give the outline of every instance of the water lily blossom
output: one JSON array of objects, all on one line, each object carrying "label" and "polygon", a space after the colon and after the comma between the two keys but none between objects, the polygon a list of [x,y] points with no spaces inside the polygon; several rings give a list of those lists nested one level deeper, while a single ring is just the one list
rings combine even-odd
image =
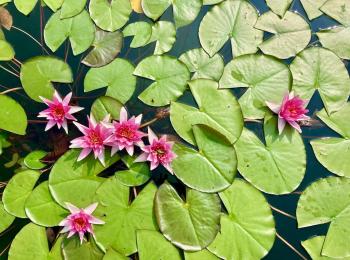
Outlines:
[{"label": "water lily blossom", "polygon": [[173,142],[168,141],[165,135],[160,138],[158,138],[152,130],[148,127],[148,133],[149,145],[142,147],[143,152],[134,162],[139,162],[150,161],[151,165],[150,169],[153,170],[159,166],[159,164],[163,165],[170,173],[173,173],[173,170],[171,166],[171,162],[176,158],[176,154],[172,152]]},{"label": "water lily blossom", "polygon": [[122,106],[120,113],[120,118],[119,122],[115,120],[110,127],[113,129],[113,134],[109,140],[109,144],[112,148],[111,150],[112,156],[118,151],[125,149],[129,155],[133,156],[134,150],[134,145],[141,147],[144,145],[142,139],[146,134],[140,131],[140,126],[142,118],[142,114],[136,117],[132,116],[129,120],[126,109]]},{"label": "water lily blossom", "polygon": [[108,115],[102,122],[98,123],[95,120],[93,116],[88,117],[88,127],[84,126],[77,122],[73,122],[80,131],[84,136],[75,139],[71,141],[70,148],[83,148],[79,156],[77,161],[80,161],[87,157],[92,151],[96,160],[97,158],[105,167],[105,146],[107,145],[107,141],[110,137],[112,133],[112,130],[104,125],[110,120]]},{"label": "water lily blossom", "polygon": [[281,134],[287,122],[301,134],[302,131],[297,121],[310,119],[306,114],[310,111],[306,107],[307,101],[302,99],[298,96],[294,96],[294,92],[292,92],[288,94],[283,98],[282,104],[277,104],[266,102],[267,106],[275,113],[278,114],[278,124],[279,134]]},{"label": "water lily blossom", "polygon": [[70,93],[62,99],[56,90],[54,93],[53,100],[49,100],[45,98],[40,97],[43,102],[49,107],[43,111],[39,113],[38,118],[45,118],[49,121],[46,126],[45,131],[47,131],[56,125],[57,125],[60,130],[61,126],[68,134],[68,129],[67,120],[77,121],[73,115],[71,115],[84,109],[82,107],[74,106],[70,106],[69,104],[72,96],[72,92]]},{"label": "water lily blossom", "polygon": [[84,209],[80,209],[69,203],[65,203],[70,213],[66,218],[59,223],[59,226],[64,226],[60,233],[64,233],[69,232],[67,238],[69,238],[75,234],[79,234],[80,242],[82,243],[86,232],[90,233],[94,235],[92,224],[105,224],[105,222],[91,215],[99,204],[97,203],[92,204]]}]

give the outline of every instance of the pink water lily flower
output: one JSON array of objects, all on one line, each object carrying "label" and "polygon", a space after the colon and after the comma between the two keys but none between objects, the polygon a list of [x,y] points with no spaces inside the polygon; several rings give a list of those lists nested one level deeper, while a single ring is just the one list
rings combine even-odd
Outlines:
[{"label": "pink water lily flower", "polygon": [[94,235],[92,224],[105,224],[105,222],[91,215],[99,204],[97,203],[92,204],[84,209],[80,209],[70,203],[66,203],[66,205],[71,214],[69,215],[63,220],[59,224],[59,226],[64,226],[60,233],[64,233],[69,232],[67,238],[69,238],[75,234],[79,234],[80,242],[82,243],[86,232],[90,233]]},{"label": "pink water lily flower", "polygon": [[113,129],[113,133],[109,140],[108,145],[112,146],[111,153],[113,155],[118,151],[125,149],[128,153],[128,154],[132,156],[134,152],[134,145],[141,147],[144,145],[142,139],[146,134],[140,131],[139,131],[142,118],[142,114],[136,117],[134,116],[129,119],[127,113],[126,109],[122,106],[120,113],[120,118],[119,122],[114,121],[110,127]]},{"label": "pink water lily flower", "polygon": [[278,114],[278,124],[279,134],[281,134],[287,122],[301,134],[302,131],[297,121],[310,119],[306,114],[310,111],[306,107],[308,101],[302,99],[298,96],[295,96],[293,91],[285,96],[281,105],[277,104],[266,102],[267,106],[275,113]]},{"label": "pink water lily flower", "polygon": [[167,137],[165,135],[158,139],[154,132],[148,127],[148,133],[149,145],[140,148],[144,151],[134,162],[139,162],[150,161],[151,165],[150,169],[153,170],[159,166],[159,164],[163,165],[169,172],[173,174],[173,170],[171,166],[171,162],[176,158],[176,154],[172,150],[173,144],[175,143],[167,141]]},{"label": "pink water lily flower", "polygon": [[104,125],[109,122],[109,115],[101,122],[97,124],[93,116],[90,117],[88,117],[88,127],[81,125],[80,123],[74,122],[75,126],[85,135],[72,140],[71,143],[70,148],[83,148],[79,156],[77,161],[80,161],[87,157],[92,151],[96,160],[98,158],[101,163],[105,166],[105,147],[113,131],[109,128]]},{"label": "pink water lily flower", "polygon": [[56,90],[54,93],[53,100],[49,100],[45,98],[40,97],[44,103],[49,107],[43,111],[39,113],[38,117],[43,118],[47,118],[48,122],[46,126],[45,131],[47,131],[56,125],[57,125],[60,130],[62,126],[66,133],[68,133],[68,129],[67,120],[77,121],[77,119],[71,115],[84,109],[82,107],[74,106],[70,106],[69,104],[72,96],[72,92],[70,93],[62,99]]}]

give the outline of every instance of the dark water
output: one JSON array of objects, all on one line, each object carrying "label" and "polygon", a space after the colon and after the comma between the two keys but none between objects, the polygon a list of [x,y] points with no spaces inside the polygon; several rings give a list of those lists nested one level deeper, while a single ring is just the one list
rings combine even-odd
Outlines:
[{"label": "dark water", "polygon": [[[307,254],[303,249],[300,242],[312,236],[326,234],[328,225],[302,229],[298,229],[296,221],[274,212],[277,231],[296,248],[306,256]],[[310,139],[327,136],[335,136],[334,132],[323,126],[304,129],[303,134],[307,152],[307,170],[305,178],[298,190],[302,191],[312,182],[322,177],[328,176],[331,174],[317,162],[309,143]],[[169,54],[177,57],[189,49],[200,47],[198,36],[198,30],[200,22],[210,7],[204,7],[195,22],[188,26],[179,29],[177,33],[177,41]],[[7,40],[12,43],[16,51],[16,58],[21,61],[42,54],[41,48],[25,35],[14,29],[10,32],[6,32]],[[30,16],[26,17],[19,13],[11,4],[9,9],[14,17],[14,25],[28,32],[40,41],[40,26],[39,5]],[[127,105],[131,113],[143,113],[146,121],[154,116],[156,108],[146,106],[136,99],[138,94],[149,85],[149,81],[139,78],[137,90],[133,98]],[[299,195],[292,194],[281,196],[266,196],[270,204],[295,216],[296,207]],[[145,57],[153,53],[154,43],[143,48],[128,50],[131,38],[127,38],[124,43],[124,47],[119,57],[126,58],[136,64]],[[25,140],[32,148],[39,147],[43,149],[47,147],[47,143],[54,142],[48,134],[43,134],[44,125],[30,125],[28,131],[31,136],[31,140]],[[274,246],[265,259],[299,259],[300,257],[278,239],[276,239]],[[26,109],[29,119],[35,119],[37,112],[42,110],[43,106],[30,100],[23,94],[12,94]],[[313,32],[335,25],[335,21],[325,16],[323,16],[310,22]],[[20,86],[19,80],[0,69],[0,84],[10,88]],[[5,248],[25,221],[16,221],[15,229],[0,238],[0,251]],[[80,78],[72,87],[76,96],[92,97],[98,95],[103,94],[103,90],[84,94],[82,82]],[[8,180],[13,173],[13,169],[7,169],[2,167],[4,161],[10,160],[7,154],[0,158],[0,180]],[[312,114],[324,107],[317,93],[310,103],[309,108]],[[173,133],[169,120],[163,120],[155,125],[158,132]],[[73,57],[71,51],[68,61],[77,77],[80,57]],[[227,63],[232,59],[231,48],[227,43],[220,52]],[[266,12],[268,8],[263,0],[252,0],[253,4],[259,9],[260,13]],[[299,0],[295,0],[291,8],[307,18]],[[148,20],[145,16],[133,13],[131,21]],[[188,92],[180,100],[189,103],[194,104],[192,97]],[[89,107],[94,98],[79,101],[80,105]],[[63,45],[54,55],[64,58],[65,46]],[[249,124],[249,128],[253,129],[261,135],[261,125]],[[166,20],[172,20],[172,14],[169,9],[161,19]],[[69,92],[69,86],[58,86],[61,92]],[[312,36],[311,44],[318,44],[316,35]],[[45,10],[46,21],[51,14],[50,10]],[[82,70],[84,76],[87,69],[83,65]]]}]

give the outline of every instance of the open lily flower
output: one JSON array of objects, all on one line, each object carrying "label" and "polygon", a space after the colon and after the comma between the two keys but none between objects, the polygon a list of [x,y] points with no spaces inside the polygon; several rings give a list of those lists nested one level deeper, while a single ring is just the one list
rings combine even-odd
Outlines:
[{"label": "open lily flower", "polygon": [[148,127],[148,133],[149,145],[142,147],[143,152],[134,162],[139,162],[150,161],[151,165],[150,169],[153,170],[159,166],[159,164],[163,165],[170,173],[173,173],[173,170],[171,166],[171,162],[176,158],[176,155],[172,152],[173,142],[167,141],[167,136],[163,136],[158,139],[154,132]]},{"label": "open lily flower", "polygon": [[108,141],[108,145],[112,147],[111,152],[113,156],[117,152],[125,149],[128,153],[128,154],[132,156],[134,152],[134,145],[141,147],[143,146],[142,138],[147,135],[139,130],[142,118],[142,114],[136,117],[132,116],[129,120],[126,109],[122,106],[120,113],[120,118],[119,122],[114,121],[110,127],[113,129],[113,133]]},{"label": "open lily flower", "polygon": [[66,205],[71,214],[69,215],[63,220],[59,224],[59,226],[64,226],[60,233],[64,233],[69,232],[67,237],[69,238],[75,234],[79,234],[80,242],[82,243],[84,238],[84,234],[88,232],[94,235],[92,224],[105,224],[105,222],[93,216],[92,215],[98,205],[98,203],[91,204],[91,205],[84,209],[80,209],[69,203],[66,203]]},{"label": "open lily flower", "polygon": [[82,107],[74,106],[70,106],[69,104],[72,96],[72,92],[70,93],[62,99],[56,90],[53,97],[53,100],[49,100],[45,98],[41,97],[42,101],[49,107],[43,111],[39,113],[38,117],[43,118],[47,118],[48,122],[46,126],[45,131],[47,131],[56,125],[57,125],[60,130],[62,126],[66,133],[68,133],[68,129],[67,120],[77,121],[73,115],[71,115],[84,109]]},{"label": "open lily flower", "polygon": [[75,139],[71,141],[70,148],[83,148],[77,160],[80,161],[87,157],[92,151],[96,160],[98,158],[101,163],[105,166],[105,147],[113,131],[109,128],[104,125],[109,121],[109,115],[100,123],[96,123],[96,122],[93,116],[87,119],[89,123],[88,127],[84,126],[79,123],[75,122],[74,123],[77,127],[84,135],[84,136]]},{"label": "open lily flower", "polygon": [[275,113],[278,114],[278,124],[279,134],[281,134],[287,122],[300,133],[302,132],[298,121],[302,120],[306,120],[310,118],[306,115],[309,111],[306,107],[307,101],[300,98],[299,96],[295,96],[293,91],[285,96],[281,104],[275,104],[270,102],[266,102],[267,106]]}]

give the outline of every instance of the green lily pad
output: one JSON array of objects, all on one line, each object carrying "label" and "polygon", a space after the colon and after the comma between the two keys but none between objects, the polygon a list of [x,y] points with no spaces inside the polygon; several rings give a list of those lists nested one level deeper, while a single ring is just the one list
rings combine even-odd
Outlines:
[{"label": "green lily pad", "polygon": [[129,0],[91,0],[89,5],[89,9],[90,15],[93,20],[97,26],[103,30],[112,32],[117,30],[124,26],[127,22],[132,11],[131,5]]},{"label": "green lily pad", "polygon": [[175,58],[168,56],[150,56],[141,61],[136,68],[134,72],[134,75],[155,81],[145,90],[139,95],[139,99],[146,104],[152,106],[164,106],[170,104],[171,101],[174,101],[183,94],[187,87],[187,82],[190,77],[190,73],[185,65]]},{"label": "green lily pad", "polygon": [[166,238],[179,248],[190,251],[198,251],[208,246],[214,239],[219,229],[219,223],[221,207],[218,195],[205,193],[190,189],[186,189],[186,201],[183,201],[174,188],[169,183],[165,183],[159,187],[155,199],[155,212],[160,230]]},{"label": "green lily pad", "polygon": [[19,103],[16,102],[16,101],[9,97],[0,94],[0,129],[1,129],[20,135],[25,135],[27,126],[27,118],[26,113]]},{"label": "green lily pad", "polygon": [[91,52],[83,59],[82,63],[88,66],[93,67],[100,67],[110,63],[120,52],[122,48],[123,44],[123,35],[120,31],[112,32],[108,32],[97,29],[95,35],[95,39],[92,44],[93,48]]},{"label": "green lily pad", "polygon": [[68,215],[68,211],[55,202],[50,193],[48,184],[47,180],[36,187],[28,197],[25,203],[25,210],[26,214],[30,220],[36,224],[47,227],[52,227],[56,226]]},{"label": "green lily pad", "polygon": [[139,259],[142,260],[158,259],[175,260],[180,260],[182,259],[181,255],[180,250],[173,245],[160,233],[156,231],[142,230],[137,230],[137,240]]},{"label": "green lily pad", "polygon": [[259,54],[254,54],[250,55],[246,55],[236,58],[226,65],[225,69],[219,83],[220,88],[231,88],[244,87],[248,89],[239,100],[245,118],[254,119],[259,119],[263,118],[266,112],[266,101],[274,103],[281,103],[284,96],[288,92],[292,82],[292,75],[287,65],[272,57]]},{"label": "green lily pad", "polygon": [[179,60],[185,63],[190,72],[194,73],[191,79],[212,79],[218,81],[222,75],[224,68],[224,60],[219,54],[215,54],[212,58],[201,48],[197,49],[193,49],[188,51],[180,56]]},{"label": "green lily pad", "polygon": [[53,57],[45,56],[39,56],[30,59],[24,63],[21,67],[20,79],[23,87],[28,96],[34,100],[39,102],[43,101],[38,97],[41,96],[47,98],[51,100],[54,93],[54,88],[52,82],[65,83],[69,83],[73,82],[73,77],[72,72],[68,64],[63,61]]},{"label": "green lily pad", "polygon": [[240,0],[229,0],[213,7],[204,17],[200,25],[199,32],[200,43],[204,50],[211,56],[212,56],[220,50],[228,40],[231,40],[232,52],[234,57],[246,54],[258,52],[258,46],[263,40],[263,32],[254,28],[258,18],[258,13],[255,7],[251,5],[248,1]]},{"label": "green lily pad", "polygon": [[[80,152],[79,148],[67,152],[61,157],[59,159],[54,165],[49,176],[49,186],[51,194],[57,203],[66,208],[66,201],[78,207],[83,208],[93,203],[96,190],[103,183],[105,179],[97,176],[100,173],[105,169],[100,162],[94,159],[90,156],[86,159],[80,162],[76,162]],[[110,157],[106,155],[106,168],[120,159],[118,156]]]},{"label": "green lily pad", "polygon": [[43,0],[44,3],[54,12],[56,12],[62,5],[64,0]]},{"label": "green lily pad", "polygon": [[39,150],[29,153],[24,159],[24,164],[29,168],[35,170],[39,170],[45,167],[46,165],[39,160],[43,159],[47,154],[47,152]]},{"label": "green lily pad", "polygon": [[224,0],[203,0],[203,5],[213,5],[221,2]]},{"label": "green lily pad", "polygon": [[51,260],[64,260],[62,253],[61,246],[62,246],[62,242],[64,238],[64,235],[60,235],[55,241],[53,246],[51,248],[48,259]]},{"label": "green lily pad", "polygon": [[60,19],[61,13],[60,11],[51,16],[45,27],[44,32],[45,42],[48,47],[54,52],[64,43],[67,38],[69,38],[72,49],[74,55],[78,55],[82,53],[88,49],[92,44],[94,40],[95,36],[95,28],[93,23],[87,11],[84,11],[77,15],[71,18],[64,19]]},{"label": "green lily pad", "polygon": [[128,169],[129,170],[117,171],[115,175],[118,180],[123,184],[130,187],[143,185],[144,184],[151,178],[151,174],[148,163],[136,163],[134,162],[135,158],[130,156],[126,156],[122,158],[122,160],[127,167]]},{"label": "green lily pad", "polygon": [[102,121],[107,115],[111,115],[111,119],[118,120],[120,115],[120,109],[124,106],[120,102],[113,98],[107,96],[103,96],[95,100],[91,108],[91,113],[94,117],[96,121]]},{"label": "green lily pad", "polygon": [[309,19],[312,20],[322,15],[323,15],[323,13],[320,9],[324,3],[328,1],[329,0],[301,0],[301,4],[302,4],[305,11],[306,12]]},{"label": "green lily pad", "polygon": [[329,0],[324,3],[320,9],[321,11],[337,21],[343,25],[348,26],[350,26],[350,3],[346,0]]},{"label": "green lily pad", "polygon": [[11,45],[6,41],[4,40],[0,40],[0,61],[8,61],[12,60],[15,56],[15,52]]},{"label": "green lily pad", "polygon": [[4,190],[2,200],[6,211],[15,216],[21,218],[26,218],[25,207],[25,203],[27,199],[30,195],[36,183],[40,176],[40,172],[35,171],[31,170],[27,170],[18,173],[12,177]]},{"label": "green lily pad", "polygon": [[170,119],[173,127],[181,138],[194,145],[196,141],[192,132],[192,126],[196,124],[203,124],[208,126],[220,133],[228,139],[230,143],[235,143],[241,134],[244,125],[241,109],[234,95],[229,90],[222,90],[218,91],[218,84],[214,81],[202,79],[199,79],[189,82],[189,86],[197,104],[198,104],[199,109],[186,105],[180,103],[172,102],[170,110]]},{"label": "green lily pad", "polygon": [[171,5],[173,6],[173,11],[175,23],[177,28],[185,26],[193,22],[196,18],[199,13],[202,6],[202,0],[190,0],[192,1],[184,0],[142,0],[142,9],[146,15],[154,20],[158,20],[159,17],[164,13],[167,8]]},{"label": "green lily pad", "polygon": [[214,254],[224,259],[261,259],[267,254],[274,244],[275,236],[275,224],[271,210],[265,198],[260,192],[244,181],[236,179],[231,187],[220,193],[219,195],[226,208],[228,213],[221,216],[221,229],[214,241],[208,248]]},{"label": "green lily pad", "polygon": [[266,0],[267,5],[268,5],[273,12],[281,17],[283,17],[293,1],[294,0]]},{"label": "green lily pad", "polygon": [[311,37],[311,30],[309,24],[305,21],[303,17],[296,13],[289,11],[287,11],[285,15],[281,18],[273,12],[268,12],[259,17],[258,21],[255,25],[255,28],[274,34],[274,35],[259,45],[259,47],[264,54],[271,55],[276,57],[280,59],[286,59],[294,56],[305,48],[309,44]]},{"label": "green lily pad", "polygon": [[105,66],[98,68],[93,68],[88,71],[84,80],[84,91],[87,92],[92,91],[98,89],[107,87],[106,95],[113,98],[117,100],[123,104],[127,102],[132,96],[135,90],[136,86],[136,78],[133,74],[134,70],[134,66],[127,60],[118,58],[112,62]]},{"label": "green lily pad", "polygon": [[61,19],[70,18],[75,16],[81,13],[84,9],[86,5],[87,1],[88,0],[64,0],[62,5],[61,12],[61,16],[60,14]]},{"label": "green lily pad", "polygon": [[217,192],[225,189],[231,185],[237,172],[237,157],[233,146],[225,137],[208,127],[201,125],[193,125],[193,131],[199,151],[193,149],[177,143],[174,147],[174,151],[178,156],[173,160],[172,165],[175,175],[186,185],[191,188],[204,192]]},{"label": "green lily pad", "polygon": [[136,48],[144,46],[149,43],[152,33],[152,26],[149,22],[139,21],[141,22],[137,22],[129,24],[125,27],[123,31],[124,37],[133,36],[135,36],[130,44],[131,49],[132,48]]},{"label": "green lily pad", "polygon": [[322,45],[323,46],[328,49],[331,50],[341,58],[346,59],[350,59],[350,47],[348,43],[350,40],[350,26],[345,27],[343,26],[336,26],[338,27],[333,27],[329,29],[321,30],[317,33],[318,38]]},{"label": "green lily pad", "polygon": [[185,260],[220,260],[220,258],[213,254],[208,250],[207,249],[203,249],[203,250],[195,252],[185,252],[184,254],[185,256]]},{"label": "green lily pad", "polygon": [[129,205],[129,188],[120,183],[116,178],[110,178],[102,184],[96,193],[96,199],[99,203],[99,206],[94,214],[98,218],[106,222],[104,225],[98,225],[94,226],[96,240],[99,247],[105,250],[110,247],[127,256],[137,252],[136,231],[141,229],[152,230],[157,230],[153,209],[153,199],[157,189],[154,183],[150,183],[141,191],[133,202]]},{"label": "green lily pad", "polygon": [[[28,15],[34,8],[38,0],[14,0],[14,5],[16,6],[17,10],[24,14],[24,15]],[[9,2],[8,0],[7,2]]]},{"label": "green lily pad", "polygon": [[49,247],[46,234],[45,228],[40,226],[30,223],[25,226],[22,229],[16,236],[13,241],[10,248],[8,258],[10,260],[26,260],[30,259],[41,260],[47,260],[49,255]]},{"label": "green lily pad", "polygon": [[169,51],[170,51],[174,44],[176,40],[176,30],[174,25],[172,22],[164,21],[159,21],[152,26],[152,33],[148,43],[155,42],[156,42],[156,44],[154,52],[155,55],[160,55]]},{"label": "green lily pad", "polygon": [[317,114],[319,118],[331,128],[342,136],[343,138],[334,137],[328,138],[324,138],[310,141],[315,155],[318,161],[326,168],[331,172],[339,176],[344,176],[350,178],[350,166],[348,162],[348,159],[350,155],[350,125],[348,120],[348,116],[350,112],[350,105],[348,102],[342,109],[330,115],[327,114],[325,110],[323,110]]},{"label": "green lily pad", "polygon": [[298,227],[300,228],[323,224],[330,223],[328,230],[322,249],[321,255],[336,258],[350,257],[350,231],[350,179],[337,177],[331,177],[327,178],[321,179],[308,186],[300,197],[297,208]]},{"label": "green lily pad", "polygon": [[108,249],[106,252],[105,256],[104,254],[103,260],[130,260],[130,258],[124,256],[118,252],[113,249]]},{"label": "green lily pad", "polygon": [[80,260],[82,259],[87,260],[102,260],[103,256],[104,256],[103,252],[99,249],[92,238],[91,237],[89,242],[83,242],[83,244],[81,244],[78,236],[75,236],[69,239],[64,239],[62,243],[62,253],[64,257],[64,259],[75,260]]},{"label": "green lily pad", "polygon": [[350,79],[346,68],[343,62],[332,52],[326,49],[317,47],[313,47],[305,50],[297,56],[290,66],[293,76],[293,89],[301,98],[310,100],[317,89],[328,113],[332,113],[337,111],[343,107],[347,101],[350,93]]},{"label": "green lily pad", "polygon": [[12,224],[15,219],[15,216],[12,215],[7,212],[4,208],[4,206],[2,202],[0,200],[0,233],[1,233],[7,229]]},{"label": "green lily pad", "polygon": [[295,190],[300,184],[304,178],[306,167],[306,153],[304,144],[302,139],[298,132],[287,126],[280,136],[277,128],[277,117],[268,115],[265,119],[264,126],[265,141],[266,145],[252,132],[248,129],[244,129],[242,134],[235,146],[237,152],[238,164],[238,170],[242,176],[260,190],[270,194],[288,194]]}]

